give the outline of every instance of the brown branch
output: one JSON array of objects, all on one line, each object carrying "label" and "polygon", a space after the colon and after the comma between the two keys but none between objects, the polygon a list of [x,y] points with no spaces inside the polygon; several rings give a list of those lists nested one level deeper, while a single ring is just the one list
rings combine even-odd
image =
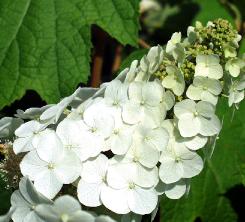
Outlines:
[{"label": "brown branch", "polygon": [[107,37],[106,33],[99,29],[96,29],[94,34],[95,39],[94,50],[93,62],[91,78],[91,86],[94,87],[99,87],[102,81],[102,72],[104,60],[104,52],[107,39]]},{"label": "brown branch", "polygon": [[122,60],[122,54],[123,46],[120,44],[119,43],[116,47],[115,52],[115,56],[112,67],[112,74],[113,74],[119,70]]},{"label": "brown branch", "polygon": [[138,39],[138,44],[142,47],[148,49],[151,47],[151,46],[142,39]]}]

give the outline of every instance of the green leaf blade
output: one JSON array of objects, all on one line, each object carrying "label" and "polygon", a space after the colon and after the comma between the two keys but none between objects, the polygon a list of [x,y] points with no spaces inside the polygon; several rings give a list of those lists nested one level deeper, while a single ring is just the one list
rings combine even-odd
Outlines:
[{"label": "green leaf blade", "polygon": [[128,0],[124,2],[116,0],[103,0],[103,2],[96,0],[91,1],[77,0],[44,0],[40,1],[30,0],[5,0],[0,2],[0,80],[0,87],[2,91],[0,95],[0,109],[5,106],[20,98],[25,94],[26,90],[35,90],[47,103],[54,103],[73,92],[79,83],[86,83],[90,74],[91,34],[90,27],[92,23],[98,24],[121,42],[121,43],[135,45],[137,44],[138,19],[138,0]]}]

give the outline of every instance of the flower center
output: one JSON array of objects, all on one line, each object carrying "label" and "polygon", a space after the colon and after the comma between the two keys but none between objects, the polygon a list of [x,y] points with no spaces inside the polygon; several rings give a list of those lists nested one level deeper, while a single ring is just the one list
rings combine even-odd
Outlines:
[{"label": "flower center", "polygon": [[120,134],[119,133],[119,131],[120,130],[116,129],[112,132],[116,135]]},{"label": "flower center", "polygon": [[142,100],[140,103],[140,105],[144,105],[145,103],[146,102]]},{"label": "flower center", "polygon": [[113,100],[113,105],[116,106],[120,103],[116,100],[114,102]]},{"label": "flower center", "polygon": [[89,130],[93,133],[97,131],[97,128],[95,127],[93,127]]},{"label": "flower center", "polygon": [[54,167],[54,163],[49,163],[48,165],[48,169],[51,170],[53,170],[55,166]]},{"label": "flower center", "polygon": [[205,85],[203,88],[203,90],[207,90],[208,89]]},{"label": "flower center", "polygon": [[175,163],[176,161],[177,163],[181,161],[181,158],[180,157],[176,157],[175,159]]},{"label": "flower center", "polygon": [[129,182],[129,189],[134,189],[135,188],[135,184],[133,182]]},{"label": "flower center", "polygon": [[194,115],[195,117],[199,115],[200,114],[196,111],[195,113],[194,111]]},{"label": "flower center", "polygon": [[66,148],[70,150],[74,147],[73,146],[72,144],[68,144],[64,146],[66,147]]},{"label": "flower center", "polygon": [[64,222],[68,222],[69,220],[69,216],[66,214],[62,214],[61,217],[61,221]]},{"label": "flower center", "polygon": [[139,160],[140,159],[136,156],[134,156],[133,161],[134,162],[138,162]]},{"label": "flower center", "polygon": [[104,174],[102,177],[102,181],[105,182],[106,182],[106,176]]}]

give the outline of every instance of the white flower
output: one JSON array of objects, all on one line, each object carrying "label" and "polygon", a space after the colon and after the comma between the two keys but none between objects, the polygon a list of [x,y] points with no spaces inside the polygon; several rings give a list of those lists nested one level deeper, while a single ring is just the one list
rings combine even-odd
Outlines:
[{"label": "white flower", "polygon": [[[167,90],[168,91],[164,91],[163,96],[161,103],[164,110],[168,111],[174,106],[175,102],[175,97],[173,93],[171,91]],[[164,116],[164,112],[163,110],[163,114]]]},{"label": "white flower", "polygon": [[48,199],[41,194],[37,192],[30,180],[26,178],[22,178],[19,184],[19,190],[15,191],[12,195],[11,198],[11,204],[13,209],[14,209],[13,213],[11,217],[14,222],[44,222],[36,213],[36,207],[40,204],[50,204],[53,202],[52,201]]},{"label": "white flower", "polygon": [[183,94],[185,88],[185,84],[184,77],[180,70],[175,66],[167,66],[166,69],[167,74],[168,74],[162,81],[162,85],[166,88],[171,89],[174,93],[175,95],[179,96]]},{"label": "white flower", "polygon": [[110,217],[108,216],[103,215],[96,217],[94,222],[118,222],[116,221]]},{"label": "white flower", "polygon": [[242,68],[245,66],[245,62],[242,59],[238,58],[233,58],[229,60],[225,65],[226,72],[227,71],[228,71],[232,77],[238,77]]},{"label": "white flower", "polygon": [[181,44],[181,32],[175,32],[172,36],[170,40],[168,42],[166,48],[166,53],[167,53],[173,56],[175,60],[179,61],[177,62],[182,62],[185,56],[185,53],[184,48]]},{"label": "white flower", "polygon": [[176,47],[176,43],[177,44],[181,42],[181,32],[177,32],[173,33],[173,34],[170,40],[167,42],[166,51],[168,54],[171,54]]},{"label": "white flower", "polygon": [[24,122],[21,119],[17,118],[8,117],[4,117],[0,119],[0,138],[6,138],[8,139],[14,136],[14,134],[15,130]]},{"label": "white flower", "polygon": [[[131,164],[127,164],[117,163],[119,164],[114,164],[109,167],[107,177],[108,186],[103,187],[101,191],[101,198],[102,202],[107,208],[116,213],[121,214],[125,214],[131,211],[137,214],[148,214],[152,212],[155,208],[157,204],[158,200],[157,194],[153,188],[145,188],[138,186],[135,179],[138,173],[138,170],[135,171],[135,165]],[[144,180],[150,180],[150,178],[145,177]],[[141,174],[137,177],[142,176]]]},{"label": "white flower", "polygon": [[135,81],[148,81],[152,74],[157,71],[157,70],[159,66],[162,62],[163,58],[163,54],[164,52],[161,46],[157,45],[159,46],[151,47],[147,55],[144,56],[140,61],[137,74],[135,78]]},{"label": "white flower", "polygon": [[80,123],[82,127],[84,130],[81,131],[80,136],[82,138],[81,145],[83,147],[88,151],[91,150],[89,151],[95,154],[90,156],[90,157],[103,150],[105,151],[106,145],[106,144],[105,140],[111,136],[115,126],[116,120],[114,119],[110,109],[105,105],[104,99],[98,99],[95,101],[84,111],[83,118]]},{"label": "white flower", "polygon": [[107,86],[105,90],[104,98],[105,100],[105,104],[109,106],[110,107],[115,107],[119,108],[128,100],[127,91],[127,84],[120,83],[122,82],[118,80],[112,80]]},{"label": "white flower", "polygon": [[73,94],[69,96],[64,98],[57,104],[50,107],[43,112],[40,117],[40,121],[49,124],[53,124],[57,123],[64,111],[76,97],[80,90],[80,88],[78,88]]},{"label": "white flower", "polygon": [[145,142],[143,142],[137,139],[135,139],[131,147],[128,151],[125,156],[125,159],[132,162],[136,162],[147,168],[152,168],[156,166],[159,160],[160,155],[160,151],[155,148],[154,147],[153,145]]},{"label": "white flower", "polygon": [[76,154],[80,159],[82,161],[84,161],[91,157],[94,157],[98,155],[101,151],[101,144],[103,140],[97,140],[88,132],[86,130],[82,121],[80,120],[75,120],[67,118],[60,122],[57,127],[56,132],[68,152],[72,152]]},{"label": "white flower", "polygon": [[232,83],[229,90],[229,94],[228,103],[230,107],[234,104],[236,105],[244,99],[245,80],[245,78],[241,78],[243,79],[237,80],[233,82]]},{"label": "white flower", "polygon": [[145,146],[148,147],[145,149],[155,149],[159,151],[159,152],[163,151],[166,147],[168,143],[169,138],[169,134],[168,133],[164,128],[160,127],[152,129],[141,125],[139,125],[136,129],[134,134],[134,138],[137,140],[137,144],[139,144],[140,149]]},{"label": "white flower", "polygon": [[17,154],[23,152],[31,151],[31,150],[35,149],[41,135],[41,132],[46,128],[46,124],[42,124],[35,120],[32,120],[21,125],[15,132],[15,134],[18,138],[14,141],[13,146],[14,152]]},{"label": "white flower", "polygon": [[204,147],[206,144],[208,140],[208,137],[203,136],[199,134],[193,137],[183,138],[182,139],[186,147],[191,150],[197,150]]},{"label": "white flower", "polygon": [[180,179],[180,180],[174,183],[166,184],[161,181],[160,180],[158,184],[155,188],[159,196],[165,193],[165,195],[170,199],[180,199],[183,195],[187,193],[189,189],[189,184],[186,179]]},{"label": "white flower", "polygon": [[195,42],[198,37],[197,38],[197,33],[195,31],[195,27],[191,26],[189,26],[187,30],[188,41],[191,45],[192,44]]},{"label": "white flower", "polygon": [[182,137],[192,137],[197,135],[200,134],[204,136],[212,136],[219,133],[221,126],[220,122],[218,118],[215,114],[215,107],[210,103],[204,101],[200,101],[196,104],[193,100],[187,99],[177,103],[174,108],[174,113],[178,119],[178,128]]},{"label": "white flower", "polygon": [[114,154],[121,155],[125,154],[128,150],[132,144],[132,137],[134,129],[134,127],[127,125],[122,121],[121,112],[122,111],[117,109],[111,112],[114,117],[115,122],[115,126],[110,136],[109,137],[105,142],[105,149],[104,147],[103,151],[111,150]]},{"label": "white flower", "polygon": [[74,94],[73,99],[69,105],[74,109],[76,109],[80,104],[85,102],[86,101],[91,99],[93,95],[94,96],[98,91],[98,88],[86,87],[82,87],[84,88],[78,88],[75,92],[75,96]]},{"label": "white flower", "polygon": [[208,138],[203,136],[199,134],[193,137],[187,137],[183,138],[180,134],[177,125],[177,121],[172,119],[167,119],[166,121],[165,119],[161,125],[163,127],[168,131],[169,136],[169,140],[168,147],[171,147],[172,143],[176,141],[181,142],[183,142],[188,149],[193,150],[197,150],[204,147],[208,140]]},{"label": "white flower", "polygon": [[159,169],[159,176],[162,181],[167,184],[169,184],[174,183],[178,181],[182,178],[190,178],[195,176],[199,174],[201,171],[203,167],[203,162],[200,156],[186,148],[185,144],[182,142],[175,141],[174,143],[171,143],[171,147],[167,150],[162,152],[160,159],[161,165]]},{"label": "white flower", "polygon": [[80,161],[76,155],[66,151],[65,150],[59,138],[54,131],[49,130],[45,130],[41,136],[38,144],[37,145],[36,151],[32,151],[27,154],[23,159],[20,164],[20,168],[23,175],[28,177],[34,181],[34,185],[37,190],[44,195],[49,198],[53,198],[61,189],[63,184],[69,184],[75,181],[79,176],[81,168],[81,164]]},{"label": "white flower", "polygon": [[223,74],[223,70],[221,65],[219,64],[220,60],[218,56],[216,55],[198,55],[196,58],[195,76],[202,76],[211,78],[215,79],[219,79],[222,78]]},{"label": "white flower", "polygon": [[95,101],[84,111],[83,120],[84,126],[90,134],[94,136],[94,137],[101,138],[105,139],[109,137],[112,132],[114,128],[115,123],[113,117],[109,112],[108,114],[108,110],[103,99]]},{"label": "white flower", "polygon": [[69,115],[68,114],[67,118],[75,120],[79,120],[83,119],[83,117],[84,111],[93,103],[98,101],[96,100],[100,100],[102,98],[98,98],[94,99],[90,98],[80,104],[77,108],[73,109]]},{"label": "white flower", "polygon": [[156,81],[152,82],[134,82],[129,85],[128,93],[129,95],[129,100],[123,107],[122,116],[124,121],[129,124],[135,124],[139,122],[146,122],[150,125],[157,125],[161,119],[162,115],[160,105],[163,95],[163,87]]},{"label": "white flower", "polygon": [[27,109],[24,111],[19,109],[17,110],[17,114],[15,114],[15,116],[20,118],[23,119],[27,119],[38,120],[40,116],[44,111],[53,106],[54,106],[54,104],[50,104],[39,108],[40,107],[35,108],[31,108]]},{"label": "white flower", "polygon": [[[107,181],[109,180],[119,184],[120,182],[120,175],[112,174],[116,172],[117,167],[118,167],[122,169],[130,169],[131,177],[134,178],[134,182],[139,186],[141,187],[148,188],[155,186],[158,182],[159,178],[158,177],[158,169],[154,164],[154,166],[150,168],[146,167],[139,162],[139,159],[137,159],[130,155],[122,156],[115,155],[111,160],[110,158],[110,165],[115,165],[115,166],[111,168],[115,169],[111,171],[107,176]],[[148,157],[143,157],[146,158]]]},{"label": "white flower", "polygon": [[[129,69],[124,69],[126,70],[125,73],[125,77],[124,81],[125,83],[129,83],[135,80],[136,75],[138,70],[138,60],[134,60],[131,64]],[[118,79],[120,78],[115,78]]]},{"label": "white flower", "polygon": [[233,41],[223,44],[223,46],[224,54],[225,58],[233,58],[237,56],[237,43],[236,45],[235,41]]},{"label": "white flower", "polygon": [[92,158],[83,163],[83,166],[81,175],[81,179],[78,184],[78,197],[81,203],[86,206],[95,207],[102,205],[100,196],[101,190],[105,185],[106,187],[106,176],[108,165],[109,164],[108,159],[105,155],[101,154],[98,157],[94,158]]},{"label": "white flower", "polygon": [[204,77],[198,76],[194,78],[193,84],[189,86],[186,93],[187,97],[193,100],[200,100],[209,102],[213,104],[214,105],[216,105],[218,100],[218,96],[221,92],[222,90],[222,86],[220,82],[220,81],[206,77]]},{"label": "white flower", "polygon": [[79,221],[94,222],[95,220],[94,216],[90,213],[81,210],[81,206],[77,200],[67,194],[56,199],[53,205],[43,204],[39,205],[36,210],[38,215],[44,220],[50,222],[79,222]]},{"label": "white flower", "polygon": [[188,192],[189,187],[186,181],[182,179],[177,182],[170,184],[165,184],[165,192],[164,192],[166,196],[170,199],[179,199],[185,194]]}]

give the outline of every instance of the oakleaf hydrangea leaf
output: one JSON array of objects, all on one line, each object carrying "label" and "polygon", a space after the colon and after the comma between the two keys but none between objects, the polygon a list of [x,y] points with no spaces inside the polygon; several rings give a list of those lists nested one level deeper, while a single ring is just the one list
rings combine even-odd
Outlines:
[{"label": "oakleaf hydrangea leaf", "polygon": [[6,0],[0,2],[0,76],[1,80],[0,85],[1,90],[0,101],[0,108],[22,97],[26,90],[36,90],[42,98],[49,103],[57,102],[60,98],[71,94],[80,82],[86,83],[90,70],[90,57],[91,43],[90,24],[97,24],[114,37],[124,44],[137,45],[138,18],[138,0],[128,0],[124,1],[116,0],[103,0],[102,2],[97,0],[88,1],[82,0],[45,0],[41,1],[27,0]]}]

